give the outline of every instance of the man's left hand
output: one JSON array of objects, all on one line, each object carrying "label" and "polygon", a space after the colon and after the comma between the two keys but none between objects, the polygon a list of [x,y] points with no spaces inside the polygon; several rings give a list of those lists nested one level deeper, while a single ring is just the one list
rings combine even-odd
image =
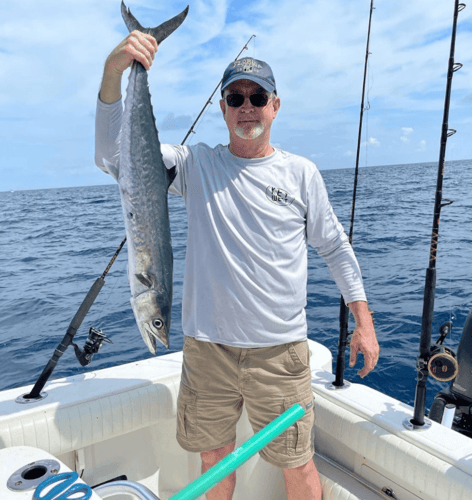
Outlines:
[{"label": "man's left hand", "polygon": [[356,328],[353,334],[350,345],[350,367],[353,367],[357,361],[357,355],[360,351],[364,356],[364,366],[357,374],[363,379],[369,372],[373,370],[377,363],[379,358],[379,345],[377,341],[372,318],[372,313],[368,308],[367,303],[362,301],[348,303],[348,305],[356,319]]}]

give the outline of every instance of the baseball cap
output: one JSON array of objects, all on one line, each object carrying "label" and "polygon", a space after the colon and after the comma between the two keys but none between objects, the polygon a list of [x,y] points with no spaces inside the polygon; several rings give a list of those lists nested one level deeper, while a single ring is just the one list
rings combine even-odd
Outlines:
[{"label": "baseball cap", "polygon": [[247,58],[239,59],[229,64],[224,73],[221,88],[222,96],[225,89],[231,84],[239,80],[249,80],[257,83],[268,92],[276,92],[275,80],[271,69],[269,65],[263,61],[251,58]]}]

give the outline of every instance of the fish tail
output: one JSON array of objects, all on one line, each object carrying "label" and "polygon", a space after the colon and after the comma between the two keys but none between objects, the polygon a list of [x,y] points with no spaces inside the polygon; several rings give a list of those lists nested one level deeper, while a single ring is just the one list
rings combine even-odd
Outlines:
[{"label": "fish tail", "polygon": [[189,9],[188,5],[182,12],[171,19],[154,28],[144,28],[132,14],[129,8],[127,8],[122,0],[121,10],[124,21],[127,27],[130,32],[136,30],[150,34],[155,38],[159,45],[164,40],[178,28],[186,18]]}]

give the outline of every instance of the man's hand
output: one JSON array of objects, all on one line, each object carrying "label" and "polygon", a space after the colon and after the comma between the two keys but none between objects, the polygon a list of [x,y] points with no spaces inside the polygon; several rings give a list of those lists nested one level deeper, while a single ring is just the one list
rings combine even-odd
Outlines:
[{"label": "man's hand", "polygon": [[158,45],[153,36],[135,30],[128,35],[122,42],[115,47],[106,60],[103,77],[99,94],[102,101],[106,103],[112,103],[117,101],[121,96],[121,80],[123,72],[136,60],[142,63],[146,70],[150,69],[156,53],[158,49]]},{"label": "man's hand", "polygon": [[379,346],[377,341],[372,318],[372,313],[368,308],[367,303],[363,301],[356,301],[348,304],[356,320],[356,328],[353,334],[350,345],[350,368],[356,364],[358,351],[364,355],[364,366],[357,374],[363,378],[376,366],[379,356]]},{"label": "man's hand", "polygon": [[136,30],[128,35],[123,41],[118,44],[108,57],[105,66],[105,72],[109,71],[113,71],[121,75],[132,63],[134,59],[141,62],[146,69],[149,70],[154,59],[155,55],[158,50],[158,45],[154,37]]}]

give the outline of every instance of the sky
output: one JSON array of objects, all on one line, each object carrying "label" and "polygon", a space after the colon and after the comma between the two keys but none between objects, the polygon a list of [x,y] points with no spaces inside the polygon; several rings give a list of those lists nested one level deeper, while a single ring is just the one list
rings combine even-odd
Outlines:
[{"label": "sky", "polygon": [[[148,78],[161,143],[180,144],[192,123],[219,82],[227,65],[234,59],[252,35],[256,35],[242,55],[266,61],[272,66],[282,106],[272,127],[271,140],[273,145],[313,160],[320,169],[351,168],[355,166],[370,0],[270,0],[189,0],[190,11],[182,26],[161,44]],[[128,33],[121,16],[120,0],[20,0],[0,3],[0,191],[110,184],[114,181],[94,165],[94,126],[96,102],[106,57]],[[360,167],[438,161],[454,4],[454,0],[374,0],[367,84]],[[472,159],[472,5],[459,14],[455,60],[465,66],[454,74],[448,127],[458,130],[448,141],[446,160]],[[187,0],[127,0],[126,5],[143,26],[156,26],[186,8]],[[187,143],[227,144],[229,136],[218,105],[219,91]],[[128,72],[124,73],[122,91],[125,96]]]}]

